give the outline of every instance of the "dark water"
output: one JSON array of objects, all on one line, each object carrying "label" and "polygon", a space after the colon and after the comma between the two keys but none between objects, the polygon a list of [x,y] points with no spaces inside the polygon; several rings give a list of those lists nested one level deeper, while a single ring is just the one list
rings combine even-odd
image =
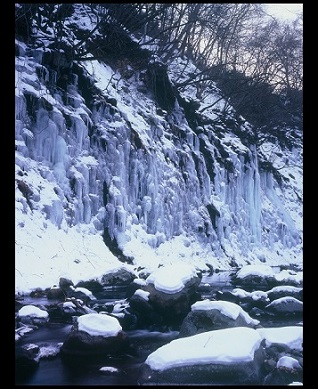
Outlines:
[{"label": "dark water", "polygon": [[[158,348],[178,337],[178,331],[158,332],[143,330],[125,331],[136,354],[116,358],[105,355],[82,360],[77,357],[68,358],[59,354],[55,357],[41,358],[39,364],[35,369],[23,371],[19,369],[16,373],[16,385],[48,386],[53,385],[71,385],[75,386],[88,385],[123,386],[136,386],[141,366],[149,354]],[[71,329],[71,324],[49,323],[47,325],[25,335],[18,341],[19,345],[32,343],[42,346],[52,345],[56,346],[64,341]],[[213,289],[206,293],[202,293],[202,298],[209,298],[214,290],[229,291],[234,288],[229,279],[230,272],[220,272],[202,278],[201,285],[213,285]],[[298,319],[275,320],[275,318],[269,318],[260,323],[265,327],[287,326],[300,324]],[[124,298],[123,290],[108,290],[98,296],[99,301],[108,302],[113,302]],[[28,297],[23,300],[23,304],[47,305],[48,301],[45,297],[35,298]],[[103,367],[117,368],[116,372],[109,373],[98,371]],[[48,303],[52,305],[52,300]]]},{"label": "dark water", "polygon": [[[163,332],[143,330],[136,330],[132,331],[125,331],[132,347],[137,352],[133,355],[125,355],[122,357],[111,357],[108,355],[101,355],[82,359],[79,357],[69,357],[59,354],[53,357],[47,358],[41,358],[37,368],[17,369],[15,380],[16,385],[30,385],[34,386],[53,385],[88,385],[127,386],[136,386],[139,375],[139,371],[140,367],[150,353],[156,349],[178,337],[179,331],[173,331]],[[54,323],[50,322],[29,333],[25,334],[17,343],[18,345],[35,344],[41,347],[51,345],[56,347],[64,341],[71,330],[72,324],[68,324]],[[103,291],[98,293],[94,293],[99,304],[113,303],[120,300],[124,299],[126,295],[126,289],[115,287],[113,288],[107,288]],[[40,297],[34,298],[27,296],[20,302],[24,305],[30,304],[47,306],[60,302],[59,300],[49,300],[45,297]],[[103,367],[117,368],[117,372],[104,372],[98,371]]]},{"label": "dark water", "polygon": [[[139,373],[138,371],[142,361],[133,360],[119,361],[112,361],[105,358],[92,358],[88,361],[75,360],[72,362],[68,361],[64,361],[61,357],[57,356],[56,358],[49,360],[45,359],[41,359],[39,367],[35,371],[35,372],[27,377],[16,377],[16,385],[103,385],[111,386],[126,385],[136,385],[137,380]],[[115,367],[119,370],[118,374],[105,375],[98,370],[104,366],[108,366]]]},{"label": "dark water", "polygon": [[[42,358],[38,367],[32,372],[17,374],[16,379],[16,385],[127,385],[136,385],[139,374],[139,368],[149,354],[162,345],[168,343],[177,337],[180,332],[174,331],[163,333],[144,330],[137,330],[133,331],[126,331],[133,349],[138,351],[138,356],[134,355],[126,355],[122,357],[99,356],[82,359],[78,357],[65,357],[58,355],[50,359]],[[19,342],[20,345],[32,343],[42,346],[50,344],[55,346],[64,341],[71,328],[71,325],[55,324],[49,324],[23,336]],[[118,373],[103,373],[98,370],[103,367],[112,367],[118,369]]]}]

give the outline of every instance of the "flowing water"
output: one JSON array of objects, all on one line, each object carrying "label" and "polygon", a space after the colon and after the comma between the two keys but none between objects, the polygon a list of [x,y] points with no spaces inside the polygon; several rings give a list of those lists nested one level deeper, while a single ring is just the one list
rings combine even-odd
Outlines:
[{"label": "flowing water", "polygon": [[[112,357],[104,355],[82,359],[73,357],[69,358],[59,354],[54,357],[46,358],[41,358],[39,364],[35,369],[23,371],[19,369],[16,373],[16,385],[77,385],[136,386],[140,367],[150,353],[165,344],[178,337],[179,331],[162,332],[143,330],[135,330],[133,331],[126,331],[133,349],[137,352],[133,355],[126,355],[122,357]],[[71,324],[50,323],[24,335],[18,342],[20,345],[32,343],[40,346],[51,345],[56,346],[64,341],[71,328]],[[233,289],[229,278],[230,272],[220,272],[202,278],[201,285],[213,285],[209,292],[201,294],[203,298],[210,298],[214,290],[229,291]],[[98,296],[99,301],[108,302],[113,302],[124,298],[124,290],[106,290]],[[260,323],[265,327],[299,325],[299,319],[277,320],[272,318]],[[45,298],[34,298],[28,297],[23,300],[23,304],[47,305],[53,303]],[[116,368],[116,372],[99,371],[103,367]]]}]

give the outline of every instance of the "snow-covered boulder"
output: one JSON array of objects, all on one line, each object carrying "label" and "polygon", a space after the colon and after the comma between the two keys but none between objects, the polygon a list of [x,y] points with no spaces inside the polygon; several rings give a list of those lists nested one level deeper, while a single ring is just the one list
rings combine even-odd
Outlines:
[{"label": "snow-covered boulder", "polygon": [[292,357],[288,356],[282,356],[278,361],[275,368],[265,377],[264,381],[264,385],[289,385],[296,381],[302,382],[303,378],[303,369],[298,360]]},{"label": "snow-covered boulder", "polygon": [[272,301],[278,299],[282,297],[290,296],[302,301],[303,297],[303,288],[290,285],[280,285],[282,286],[277,286],[267,291],[268,298]]},{"label": "snow-covered boulder", "polygon": [[241,268],[238,272],[231,277],[232,284],[236,286],[244,286],[245,289],[249,288],[253,289],[254,287],[259,288],[269,288],[273,287],[277,285],[277,281],[275,277],[275,272],[271,267],[267,265],[262,264],[260,265],[246,265]]},{"label": "snow-covered boulder", "polygon": [[225,301],[215,301],[205,300],[203,301],[199,301],[191,306],[191,310],[183,321],[179,336],[181,337],[193,335],[204,332],[232,327],[240,327],[245,326],[253,328],[257,327],[260,322],[250,317],[239,305]]},{"label": "snow-covered boulder", "polygon": [[280,273],[275,274],[275,278],[277,282],[277,284],[282,285],[291,285],[299,287],[302,287],[303,283],[303,272],[301,271],[297,271],[284,269],[279,272]]},{"label": "snow-covered boulder", "polygon": [[255,307],[259,308],[260,309],[264,308],[270,301],[266,292],[264,291],[257,290],[250,292],[248,292],[243,289],[239,288],[235,288],[231,293],[238,298],[238,302],[245,310],[249,310]]},{"label": "snow-covered boulder", "polygon": [[265,346],[268,347],[272,346],[279,345],[289,350],[302,351],[303,347],[303,326],[286,326],[284,327],[257,328],[257,331],[260,335],[265,341]]},{"label": "snow-covered boulder", "polygon": [[78,317],[70,332],[64,342],[61,349],[64,354],[85,356],[103,353],[108,354],[119,354],[125,352],[128,347],[128,340],[126,334],[123,330],[117,318],[105,314],[91,313]]},{"label": "snow-covered boulder", "polygon": [[238,327],[218,330],[210,331],[188,337],[176,339],[165,345],[159,348],[148,356],[142,367],[139,384],[143,385],[160,384],[158,385],[189,384],[210,385],[211,383],[219,385],[226,384],[230,384],[235,381],[239,385],[260,384],[261,380],[261,367],[264,360],[263,350],[261,345],[262,339],[260,335],[256,330],[246,327]]},{"label": "snow-covered boulder", "polygon": [[59,283],[59,285],[63,292],[65,296],[66,297],[70,298],[75,297],[76,299],[80,299],[84,302],[88,302],[96,299],[92,292],[86,288],[84,287],[75,287],[72,281],[68,279],[64,278],[60,278]]},{"label": "snow-covered boulder", "polygon": [[286,385],[296,381],[302,381],[303,349],[303,326],[285,326],[283,327],[258,328],[256,331],[259,333],[263,340],[264,352],[266,356],[264,366],[264,371],[266,374],[264,381],[264,385]]},{"label": "snow-covered boulder", "polygon": [[277,315],[293,315],[291,316],[300,315],[300,317],[303,313],[303,302],[295,298],[290,296],[285,296],[287,297],[282,297],[272,301],[264,308],[268,311],[276,314]]},{"label": "snow-covered boulder", "polygon": [[183,264],[175,264],[173,265],[161,267],[150,275],[146,280],[147,286],[147,290],[149,293],[149,302],[156,312],[163,316],[168,322],[177,322],[182,320],[190,310],[193,303],[201,297],[197,291],[201,280],[194,266]]},{"label": "snow-covered boulder", "polygon": [[19,310],[17,314],[17,321],[22,323],[25,324],[38,325],[42,325],[46,324],[49,320],[49,315],[47,311],[39,308],[33,305],[26,305],[19,309]]}]

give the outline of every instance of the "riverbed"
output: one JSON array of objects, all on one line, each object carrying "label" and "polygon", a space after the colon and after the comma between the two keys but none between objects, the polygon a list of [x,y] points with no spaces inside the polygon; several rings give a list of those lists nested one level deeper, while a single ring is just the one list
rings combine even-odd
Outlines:
[{"label": "riverbed", "polygon": [[[152,331],[144,329],[140,329],[126,332],[134,353],[116,357],[101,355],[84,359],[64,356],[59,353],[55,356],[41,358],[37,368],[23,370],[19,368],[16,373],[16,385],[79,385],[134,386],[138,384],[139,369],[149,354],[158,348],[178,337],[179,332],[173,329],[165,329],[165,331]],[[57,347],[62,344],[71,329],[72,324],[50,322],[25,335],[18,341],[18,345],[35,344],[41,347],[46,346]],[[234,288],[230,281],[230,272],[219,272],[212,275],[204,275],[201,281],[201,285],[212,287],[206,293],[202,291],[202,298],[210,298],[215,291],[230,291]],[[277,319],[272,317],[260,322],[263,327],[272,327],[301,325],[299,318]],[[106,290],[98,295],[99,299],[109,303],[117,301],[123,298],[125,291],[120,288],[116,290]],[[25,297],[22,303],[26,304],[43,305],[52,304],[52,300],[47,300],[44,296],[37,298]]]}]

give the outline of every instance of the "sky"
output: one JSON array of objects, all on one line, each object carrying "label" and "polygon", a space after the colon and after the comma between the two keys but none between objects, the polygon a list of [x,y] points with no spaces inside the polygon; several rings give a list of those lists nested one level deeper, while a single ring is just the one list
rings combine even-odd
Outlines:
[{"label": "sky", "polygon": [[302,11],[303,13],[303,4],[299,3],[265,3],[266,8],[268,13],[273,16],[278,18],[283,21],[289,21],[287,22],[293,21]]}]

